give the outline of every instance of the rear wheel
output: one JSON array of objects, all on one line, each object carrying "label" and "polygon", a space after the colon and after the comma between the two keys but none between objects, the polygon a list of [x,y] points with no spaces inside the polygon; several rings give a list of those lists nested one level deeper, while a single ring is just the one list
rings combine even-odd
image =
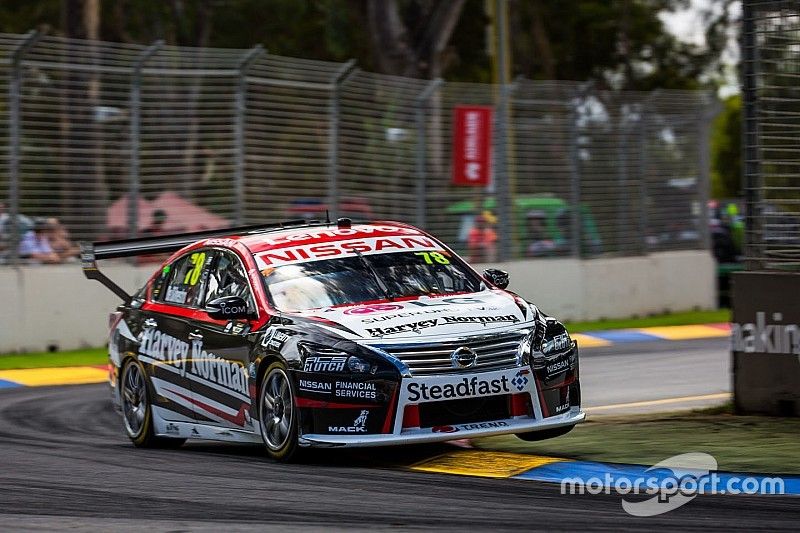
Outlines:
[{"label": "rear wheel", "polygon": [[281,362],[274,362],[268,367],[260,386],[259,395],[259,421],[263,440],[268,453],[273,458],[280,461],[289,462],[298,457],[298,412],[295,401],[295,394],[285,365]]},{"label": "rear wheel", "polygon": [[167,448],[180,447],[186,439],[169,438],[156,436],[154,432],[149,391],[147,386],[144,368],[138,361],[132,359],[127,361],[121,373],[120,388],[124,425],[126,433],[135,446],[146,448],[158,447]]}]

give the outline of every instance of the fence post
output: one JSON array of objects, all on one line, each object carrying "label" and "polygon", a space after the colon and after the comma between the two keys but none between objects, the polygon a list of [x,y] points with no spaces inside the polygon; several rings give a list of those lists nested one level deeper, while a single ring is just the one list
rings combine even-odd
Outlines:
[{"label": "fence post", "polygon": [[19,245],[20,241],[19,214],[20,188],[19,169],[21,134],[20,123],[20,117],[22,77],[21,62],[24,55],[42,36],[40,32],[33,30],[25,35],[22,41],[13,51],[11,57],[11,67],[9,87],[9,198],[11,238],[9,244],[10,249],[9,262],[15,265],[19,262]]},{"label": "fence post", "polygon": [[514,232],[513,200],[509,184],[507,143],[510,99],[517,86],[516,83],[500,85],[500,102],[496,127],[497,136],[496,151],[494,155],[494,177],[496,186],[498,225],[499,230],[498,241],[498,261],[504,261],[511,258],[511,238]]},{"label": "fence post", "polygon": [[244,124],[247,107],[246,96],[247,73],[253,62],[266,52],[260,43],[247,51],[238,62],[237,68],[238,72],[237,89],[235,97],[235,126],[234,133],[235,155],[235,203],[234,214],[236,225],[244,224],[245,169]]},{"label": "fence post", "polygon": [[429,82],[415,99],[415,120],[417,132],[416,155],[415,159],[417,180],[415,185],[416,203],[416,218],[415,222],[418,227],[424,228],[426,224],[427,186],[427,126],[425,113],[429,100],[434,93],[444,83],[440,77]]},{"label": "fence post", "polygon": [[327,196],[328,212],[331,219],[336,220],[339,214],[339,200],[338,167],[340,96],[341,86],[355,71],[356,60],[352,59],[341,66],[334,75],[330,83],[331,94],[329,103],[328,158],[328,185]]},{"label": "fence post", "polygon": [[576,91],[573,105],[569,106],[569,136],[570,182],[570,201],[571,207],[570,214],[571,236],[570,251],[572,257],[580,258],[582,254],[583,230],[583,220],[581,208],[581,189],[582,185],[580,156],[578,148],[577,107],[580,103],[580,99],[595,85],[591,81],[583,84]]},{"label": "fence post", "polygon": [[649,252],[648,235],[649,228],[648,205],[647,172],[649,163],[647,142],[648,144],[648,125],[649,115],[651,111],[651,102],[660,92],[659,88],[649,93],[640,107],[640,115],[638,127],[638,153],[639,198],[640,208],[638,225],[640,241],[640,249],[642,254],[645,255]]},{"label": "fence post", "polygon": [[709,224],[709,218],[708,203],[710,195],[710,169],[711,165],[710,156],[710,128],[713,120],[720,110],[717,99],[712,93],[708,93],[704,99],[703,108],[698,116],[698,143],[698,160],[699,180],[697,194],[700,205],[700,219],[699,223],[700,241],[703,249],[711,250],[711,236]]},{"label": "fence post", "polygon": [[745,200],[745,209],[744,262],[747,270],[757,270],[763,267],[764,250],[763,243],[762,210],[763,181],[761,173],[761,163],[758,109],[758,83],[761,72],[756,33],[756,14],[759,8],[751,2],[742,2],[741,54],[740,70],[742,83],[742,146],[743,150],[742,173],[742,188]]},{"label": "fence post", "polygon": [[134,65],[132,74],[130,98],[130,148],[128,206],[129,237],[134,238],[138,235],[138,201],[140,193],[140,184],[139,175],[140,163],[139,158],[141,107],[141,73],[146,61],[163,46],[163,40],[158,40],[140,53]]}]

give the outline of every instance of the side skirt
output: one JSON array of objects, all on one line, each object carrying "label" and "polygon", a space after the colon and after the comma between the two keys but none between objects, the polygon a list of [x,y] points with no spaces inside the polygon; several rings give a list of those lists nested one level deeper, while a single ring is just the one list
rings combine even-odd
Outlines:
[{"label": "side skirt", "polygon": [[[157,409],[153,409],[152,412],[155,435],[162,437],[179,438],[222,441],[227,442],[249,443],[262,444],[263,442],[260,433],[243,430],[213,426],[196,422],[165,420],[157,413]],[[254,429],[258,432],[258,426]]]}]

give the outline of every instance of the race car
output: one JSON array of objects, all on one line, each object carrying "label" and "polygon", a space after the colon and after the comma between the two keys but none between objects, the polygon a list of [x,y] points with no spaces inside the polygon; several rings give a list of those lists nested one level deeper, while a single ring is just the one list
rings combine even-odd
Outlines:
[{"label": "race car", "polygon": [[[271,457],[288,462],[307,447],[377,446],[418,443],[508,434],[532,441],[562,435],[586,417],[580,408],[578,347],[561,324],[507,289],[509,275],[495,268],[478,273],[442,242],[418,228],[398,222],[353,223],[347,218],[334,223],[301,221],[82,245],[83,273],[112,289],[124,302],[110,316],[109,358],[112,399],[123,420],[125,432],[137,447],[180,446],[189,438],[262,443]],[[132,296],[98,270],[97,259],[173,253]]]}]

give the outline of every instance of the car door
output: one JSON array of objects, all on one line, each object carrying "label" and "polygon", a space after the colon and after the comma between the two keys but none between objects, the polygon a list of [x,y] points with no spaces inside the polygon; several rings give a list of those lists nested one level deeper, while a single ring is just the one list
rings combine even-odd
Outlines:
[{"label": "car door", "polygon": [[197,250],[188,253],[165,265],[159,275],[153,280],[147,300],[142,307],[141,338],[138,357],[143,364],[154,389],[153,407],[157,415],[166,420],[191,422],[207,420],[198,414],[192,393],[190,381],[192,337],[191,321],[203,299],[207,277],[207,267],[213,260],[214,254],[208,250]]},{"label": "car door", "polygon": [[[251,349],[250,332],[252,320],[213,320],[204,309],[200,308],[192,317],[189,335],[193,338],[191,364],[192,388],[195,403],[209,420],[209,424],[232,429],[252,431],[253,425],[250,416],[251,397],[249,389],[249,370]],[[256,312],[252,291],[241,259],[231,250],[216,250],[213,261],[208,265],[204,305],[217,298],[228,296],[242,296],[255,318]]]}]

